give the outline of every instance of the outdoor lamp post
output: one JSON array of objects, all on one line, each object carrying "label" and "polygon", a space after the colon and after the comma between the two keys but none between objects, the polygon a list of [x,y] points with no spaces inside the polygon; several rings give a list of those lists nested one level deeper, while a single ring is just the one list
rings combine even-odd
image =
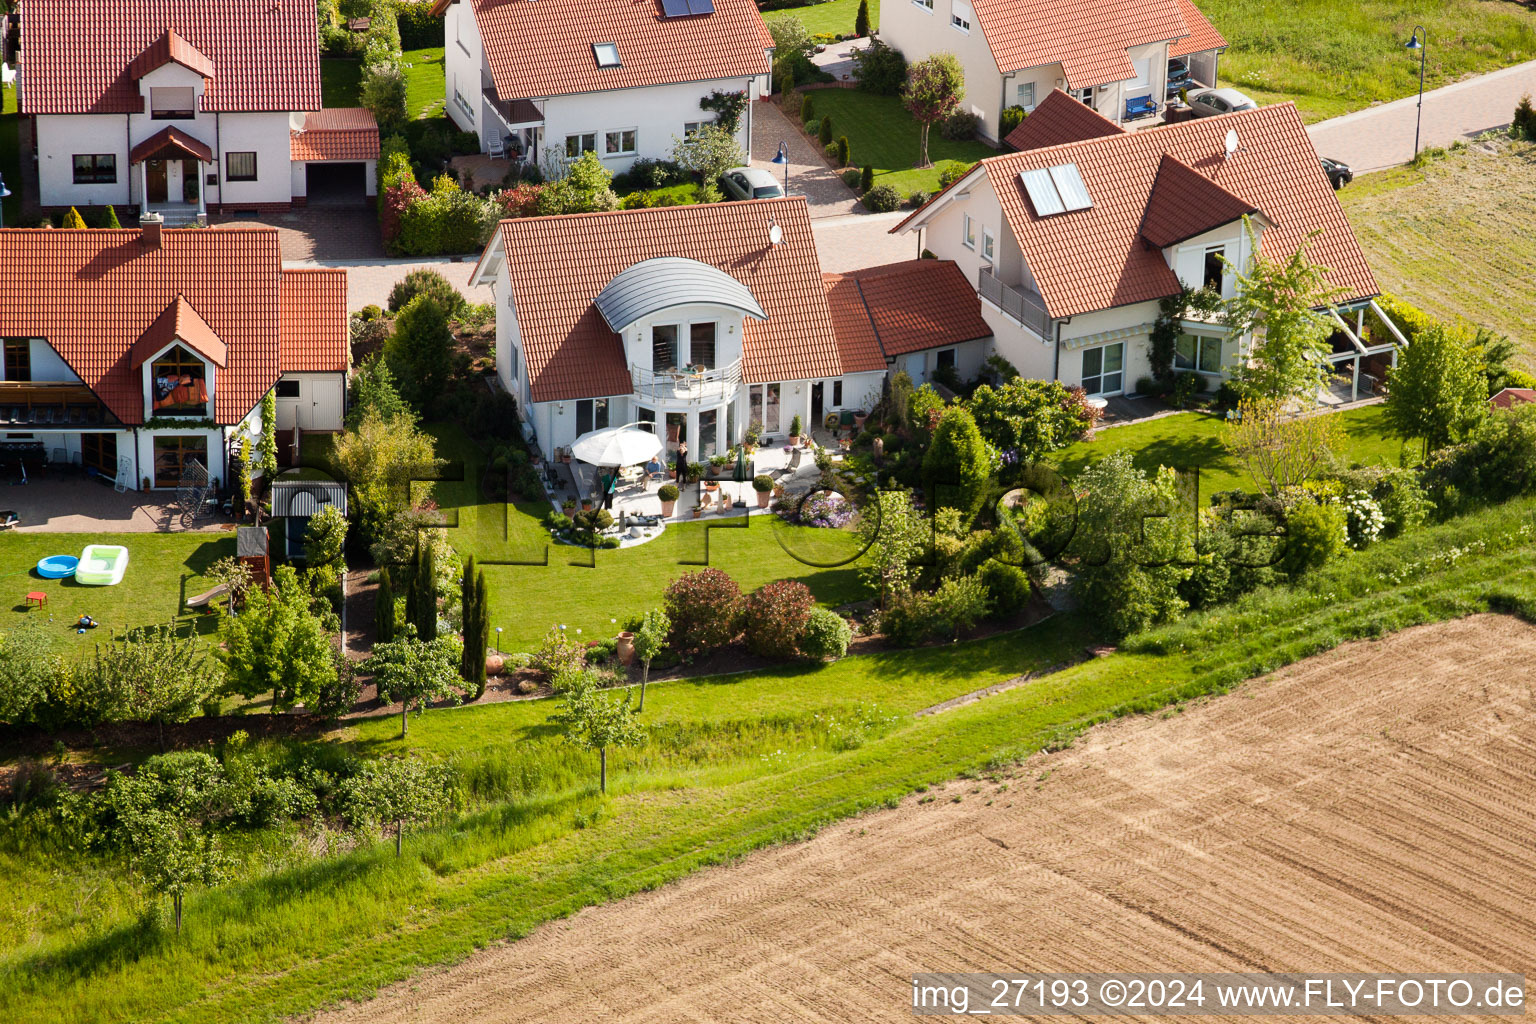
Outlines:
[{"label": "outdoor lamp post", "polygon": [[789,168],[789,158],[786,141],[781,141],[776,155],[772,158],[771,162],[776,165],[782,165],[784,176],[784,195],[789,196],[788,180]]},{"label": "outdoor lamp post", "polygon": [[[1421,63],[1416,125],[1414,156],[1416,160],[1419,153],[1425,71],[1425,61],[1427,54],[1427,30],[1422,26],[1416,25],[1410,39],[1405,45],[1406,49],[1419,51]],[[1423,41],[1420,40],[1420,33],[1423,33]]]},{"label": "outdoor lamp post", "polygon": [[3,200],[12,195],[11,191],[6,187],[3,180],[3,176],[0,176],[0,228],[4,227],[3,216]]},{"label": "outdoor lamp post", "polygon": [[495,631],[497,635],[495,651],[499,655],[502,653],[500,647],[502,640],[501,636],[503,631],[503,627],[496,627]]}]

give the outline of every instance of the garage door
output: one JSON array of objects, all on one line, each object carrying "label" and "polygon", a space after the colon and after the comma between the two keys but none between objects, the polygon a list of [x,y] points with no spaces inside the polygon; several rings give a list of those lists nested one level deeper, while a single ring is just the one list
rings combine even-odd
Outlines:
[{"label": "garage door", "polygon": [[304,430],[325,431],[340,430],[342,426],[343,408],[342,382],[337,378],[315,378],[306,382],[306,400],[301,400],[298,406],[299,424]]},{"label": "garage door", "polygon": [[366,179],[365,164],[361,162],[306,163],[306,201],[308,205],[357,205],[366,202],[365,187]]}]

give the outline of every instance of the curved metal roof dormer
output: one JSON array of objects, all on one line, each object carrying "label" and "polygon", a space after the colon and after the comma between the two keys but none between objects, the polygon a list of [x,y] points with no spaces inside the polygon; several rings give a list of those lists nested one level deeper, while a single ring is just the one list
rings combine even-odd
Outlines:
[{"label": "curved metal roof dormer", "polygon": [[664,309],[686,305],[709,304],[734,308],[749,316],[766,321],[767,315],[749,289],[740,281],[714,266],[695,260],[678,257],[658,257],[634,264],[616,275],[593,301],[612,330],[618,334],[635,322]]}]

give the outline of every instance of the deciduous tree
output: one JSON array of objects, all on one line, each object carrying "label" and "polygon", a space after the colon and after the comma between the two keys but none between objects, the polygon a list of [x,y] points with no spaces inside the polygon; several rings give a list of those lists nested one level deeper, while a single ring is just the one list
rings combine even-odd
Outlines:
[{"label": "deciduous tree", "polygon": [[928,143],[931,126],[946,117],[956,109],[965,96],[964,74],[958,59],[951,53],[939,52],[909,66],[906,86],[902,94],[903,104],[920,126],[920,143],[918,167],[930,166]]},{"label": "deciduous tree", "polygon": [[1488,384],[1478,353],[1442,325],[1437,324],[1418,332],[1411,345],[1399,353],[1398,365],[1387,372],[1387,396],[1384,413],[1387,424],[1401,436],[1422,438],[1424,453],[1462,439],[1487,415]]},{"label": "deciduous tree", "polygon": [[434,700],[448,700],[457,705],[461,699],[456,687],[460,680],[459,668],[462,657],[462,645],[456,637],[444,636],[429,641],[418,638],[414,625],[408,623],[394,641],[376,645],[364,664],[367,671],[373,674],[380,693],[401,704],[402,739],[408,734],[408,713],[414,705],[420,714]]},{"label": "deciduous tree", "polygon": [[53,649],[52,639],[39,623],[27,621],[0,634],[0,721],[16,725],[30,721],[34,712],[45,700],[56,673],[60,670],[59,660]]},{"label": "deciduous tree", "polygon": [[1274,400],[1243,400],[1238,407],[1238,417],[1223,426],[1222,443],[1256,482],[1272,495],[1278,495],[1290,488],[1300,486],[1323,468],[1344,439],[1336,416],[1323,414],[1301,415],[1287,410]]},{"label": "deciduous tree", "polygon": [[646,612],[638,628],[634,632],[633,643],[636,656],[641,661],[642,675],[640,694],[636,712],[643,712],[650,665],[655,656],[664,649],[671,631],[671,624],[666,612],[659,608]]},{"label": "deciduous tree", "polygon": [[312,607],[313,599],[291,566],[276,567],[271,590],[251,589],[242,614],[225,618],[220,626],[225,648],[222,655],[229,689],[250,699],[271,692],[273,713],[287,710],[300,703],[308,704],[316,699],[322,687],[335,686],[337,670],[331,633]]},{"label": "deciduous tree", "polygon": [[401,855],[403,833],[407,827],[430,822],[448,807],[452,775],[444,765],[430,763],[413,757],[387,757],[365,762],[360,769],[344,783],[342,801],[348,818],[355,827],[378,825],[392,827],[397,858]]},{"label": "deciduous tree", "polygon": [[719,194],[715,182],[727,169],[745,163],[745,157],[735,137],[718,125],[708,123],[684,138],[674,140],[672,159],[682,167],[699,178],[697,189],[701,202],[706,201],[705,193]]},{"label": "deciduous tree", "polygon": [[563,738],[582,749],[598,751],[600,759],[600,792],[606,794],[607,756],[610,747],[640,746],[645,740],[645,730],[636,721],[628,690],[620,700],[601,694],[589,671],[571,675],[561,698],[560,709],[549,720],[562,728]]},{"label": "deciduous tree", "polygon": [[205,644],[193,634],[179,637],[173,624],[136,628],[95,647],[94,657],[80,669],[80,683],[93,691],[101,708],[114,710],[113,716],[156,725],[160,750],[165,750],[164,724],[187,722],[219,685],[219,674]]},{"label": "deciduous tree", "polygon": [[178,935],[182,927],[184,895],[196,885],[215,886],[227,876],[230,860],[223,852],[217,837],[186,818],[171,811],[155,811],[144,816],[133,850],[152,890],[172,898],[175,926]]}]

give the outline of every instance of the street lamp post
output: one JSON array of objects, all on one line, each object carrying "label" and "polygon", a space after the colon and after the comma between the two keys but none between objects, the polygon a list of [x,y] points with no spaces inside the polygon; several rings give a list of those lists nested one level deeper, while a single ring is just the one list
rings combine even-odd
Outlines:
[{"label": "street lamp post", "polygon": [[12,195],[11,191],[6,187],[3,180],[3,176],[0,176],[0,228],[4,228],[3,211],[3,200]]},{"label": "street lamp post", "polygon": [[[1421,60],[1414,154],[1415,160],[1419,154],[1425,72],[1425,62],[1427,55],[1427,29],[1417,24],[1409,41],[1405,45],[1406,49],[1419,51]],[[1423,33],[1423,41],[1420,40],[1420,33]]]},{"label": "street lamp post", "polygon": [[784,180],[784,192],[785,196],[789,196],[789,164],[790,162],[787,147],[787,142],[781,141],[775,157],[770,161],[774,164],[783,166]]}]

